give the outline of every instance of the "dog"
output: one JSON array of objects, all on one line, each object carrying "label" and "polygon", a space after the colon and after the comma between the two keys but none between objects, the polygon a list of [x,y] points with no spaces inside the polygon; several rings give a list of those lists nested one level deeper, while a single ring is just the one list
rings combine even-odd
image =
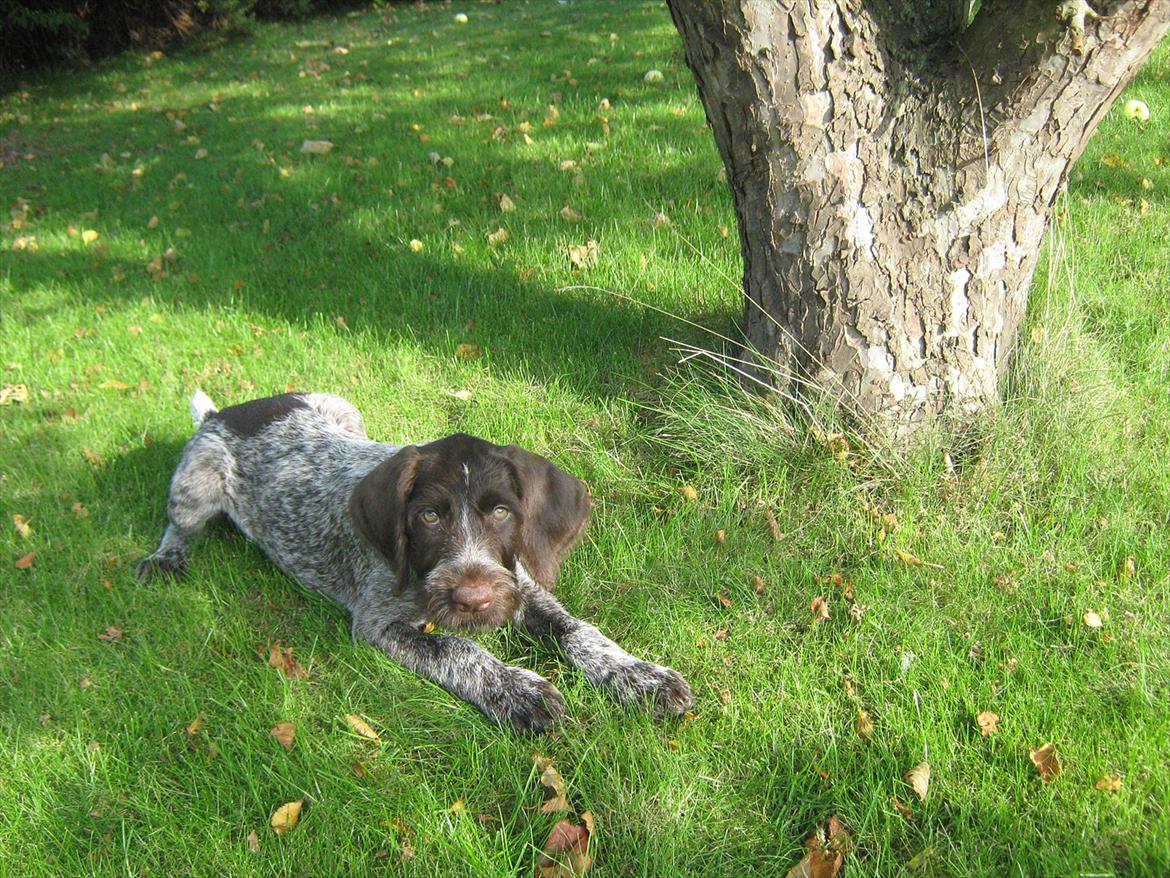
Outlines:
[{"label": "dog", "polygon": [[472,633],[508,624],[557,646],[587,680],[624,704],[647,703],[658,716],[683,715],[695,702],[688,684],[675,670],[632,657],[592,625],[571,616],[551,594],[563,559],[582,538],[591,509],[586,485],[543,458],[513,445],[500,446],[463,433],[421,445],[398,446],[370,441],[358,409],[338,396],[294,392],[219,409],[198,389],[190,402],[197,431],[186,445],[170,484],[167,526],[158,549],[139,563],[135,572],[142,582],[161,574],[180,578],[188,567],[189,543],[215,517],[223,513],[287,575],[349,609],[354,640],[365,639],[401,665],[426,677],[504,726],[520,732],[540,732],[564,715],[564,698],[546,679],[525,669],[505,664],[471,639],[429,632],[433,626]]}]

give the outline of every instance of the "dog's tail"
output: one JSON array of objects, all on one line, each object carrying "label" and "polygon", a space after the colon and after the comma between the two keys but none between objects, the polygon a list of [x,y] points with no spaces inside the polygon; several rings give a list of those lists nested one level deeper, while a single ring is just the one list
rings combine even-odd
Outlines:
[{"label": "dog's tail", "polygon": [[194,393],[190,399],[190,411],[195,427],[198,428],[208,416],[218,411],[212,400],[202,390],[197,387]]}]

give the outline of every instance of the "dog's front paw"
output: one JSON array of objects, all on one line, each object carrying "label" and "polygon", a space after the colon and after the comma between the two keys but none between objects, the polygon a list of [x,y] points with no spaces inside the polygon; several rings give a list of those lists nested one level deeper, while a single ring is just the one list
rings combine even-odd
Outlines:
[{"label": "dog's front paw", "polygon": [[536,674],[521,668],[504,666],[492,691],[488,693],[488,702],[484,709],[499,722],[521,733],[545,731],[563,716],[565,708],[563,696],[548,681]]},{"label": "dog's front paw", "polygon": [[670,668],[643,661],[637,661],[613,672],[605,683],[622,703],[639,702],[650,702],[656,717],[681,716],[694,705],[694,696],[685,679],[677,672]]},{"label": "dog's front paw", "polygon": [[162,554],[156,553],[142,559],[136,566],[135,573],[137,580],[144,583],[156,578],[182,579],[187,573],[187,560],[185,556],[172,554]]}]

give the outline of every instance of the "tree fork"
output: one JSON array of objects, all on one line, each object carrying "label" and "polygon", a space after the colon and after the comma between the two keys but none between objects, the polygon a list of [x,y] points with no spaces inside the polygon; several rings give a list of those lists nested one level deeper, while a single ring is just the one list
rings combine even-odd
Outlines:
[{"label": "tree fork", "polygon": [[1170,0],[1118,0],[1089,8],[1082,0],[987,0],[971,22],[966,0],[892,0],[862,4],[849,0],[668,0],[732,189],[744,260],[745,332],[777,383],[812,381],[881,434],[906,434],[944,414],[972,418],[996,397],[1026,306],[1028,289],[1051,210],[1069,171],[1101,119],[1170,25]]}]

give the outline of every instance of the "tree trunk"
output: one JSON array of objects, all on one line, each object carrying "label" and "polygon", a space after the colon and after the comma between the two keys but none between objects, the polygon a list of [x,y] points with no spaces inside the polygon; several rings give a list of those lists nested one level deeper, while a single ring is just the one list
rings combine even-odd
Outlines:
[{"label": "tree trunk", "polygon": [[668,0],[733,192],[745,265],[746,335],[776,384],[811,383],[828,390],[839,403],[883,434],[905,434],[943,414],[970,418],[995,398],[1026,306],[1029,285],[1053,203],[1093,130],[1170,25],[1170,0],[1112,0],[1080,26],[1077,0],[987,0],[968,24],[969,0]]}]

